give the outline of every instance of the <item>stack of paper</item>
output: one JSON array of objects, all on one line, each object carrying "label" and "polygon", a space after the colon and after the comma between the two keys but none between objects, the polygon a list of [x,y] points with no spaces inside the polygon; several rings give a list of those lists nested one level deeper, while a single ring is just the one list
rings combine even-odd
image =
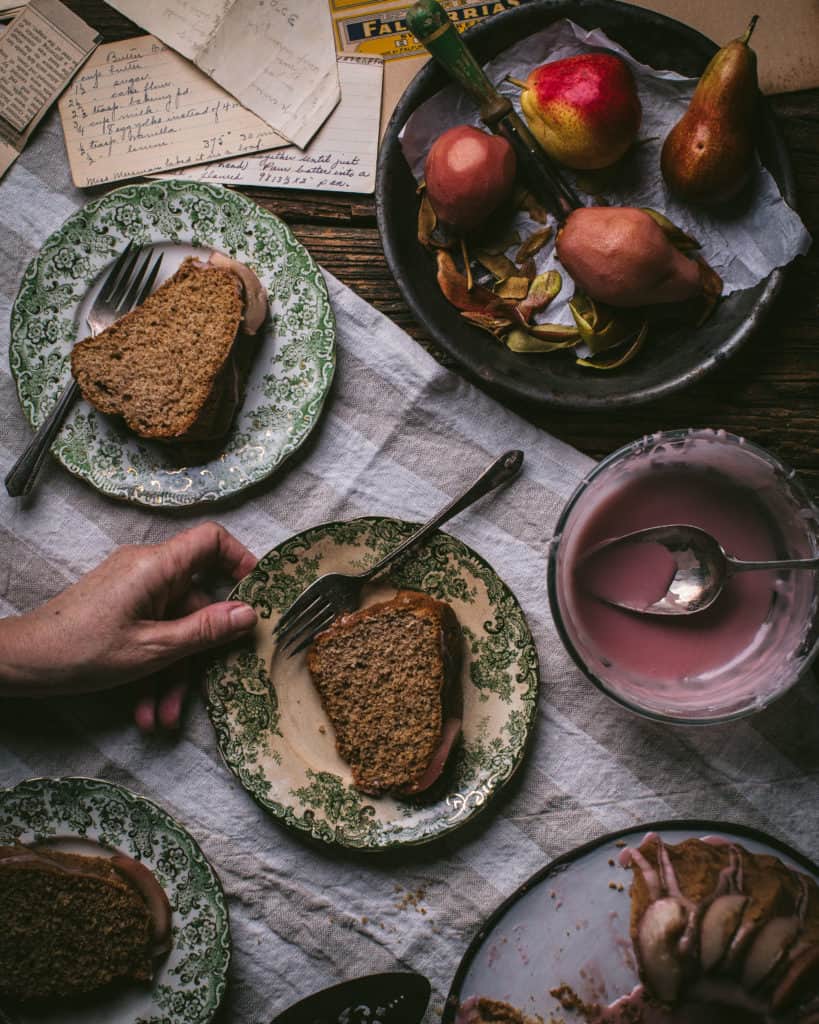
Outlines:
[{"label": "stack of paper", "polygon": [[0,177],[12,165],[41,119],[60,94],[71,77],[95,46],[97,39],[96,32],[57,0],[32,0],[0,35]]},{"label": "stack of paper", "polygon": [[209,4],[192,4],[182,0],[148,3],[143,0],[111,0],[111,5],[190,60],[285,139],[304,148],[338,103],[340,95],[331,24],[324,0],[217,0]]}]

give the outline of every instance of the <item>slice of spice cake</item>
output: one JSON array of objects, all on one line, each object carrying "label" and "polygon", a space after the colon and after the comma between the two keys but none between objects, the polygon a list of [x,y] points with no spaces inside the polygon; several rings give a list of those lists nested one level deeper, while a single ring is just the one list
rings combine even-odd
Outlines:
[{"label": "slice of spice cake", "polygon": [[440,775],[460,733],[462,701],[460,691],[461,631],[451,606],[419,592],[400,590],[394,598],[341,617],[317,637],[308,654],[308,667],[335,732],[338,752],[352,770],[354,786],[374,796],[386,791],[417,793],[427,789]]},{"label": "slice of spice cake", "polygon": [[22,1003],[43,1003],[87,994],[117,983],[147,983],[154,975],[154,957],[168,948],[170,940],[171,912],[164,892],[145,866],[120,854],[112,858],[72,854],[17,845],[0,850],[0,998]]}]

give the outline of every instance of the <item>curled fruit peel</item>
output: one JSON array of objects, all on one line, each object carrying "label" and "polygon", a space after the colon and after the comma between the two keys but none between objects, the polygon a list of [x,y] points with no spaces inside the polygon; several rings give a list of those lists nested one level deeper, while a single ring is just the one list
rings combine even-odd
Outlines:
[{"label": "curled fruit peel", "polygon": [[497,284],[494,289],[495,293],[503,298],[518,300],[525,300],[528,296],[530,292],[530,280],[526,277],[514,275],[507,278]]},{"label": "curled fruit peel", "polygon": [[490,314],[502,314],[511,310],[512,306],[496,295],[478,284],[469,290],[466,277],[459,271],[451,254],[445,250],[439,250],[436,254],[438,269],[437,279],[443,294],[454,306],[463,312]]},{"label": "curled fruit peel", "polygon": [[474,258],[500,282],[519,274],[519,269],[516,264],[502,253],[497,253],[481,248],[475,248],[473,252]]},{"label": "curled fruit peel", "polygon": [[[576,326],[531,323],[531,319],[554,299],[562,288],[562,278],[557,270],[534,276],[534,257],[553,236],[553,228],[548,225],[531,233],[519,246],[513,262],[505,253],[520,241],[520,235],[513,230],[506,230],[502,237],[482,238],[471,254],[497,281],[493,291],[472,281],[470,254],[458,238],[435,238],[441,227],[422,182],[418,189],[421,199],[418,218],[418,239],[425,248],[436,252],[438,282],[442,292],[466,320],[504,342],[511,351],[522,353],[545,353],[573,348],[582,341],[589,348],[591,358],[576,358],[576,365],[599,370],[610,370],[623,366],[636,356],[643,346],[648,335],[648,321],[644,320],[637,326],[633,314],[614,313],[606,307],[604,312],[587,296],[578,291],[569,303]],[[697,327],[712,313],[722,292],[722,280],[700,255],[695,255],[702,283],[703,309],[697,321]],[[650,208],[641,208],[655,221],[675,247],[685,254],[700,248],[699,243],[662,214]],[[548,217],[531,194],[521,187],[515,192],[518,204],[543,223]],[[460,271],[448,249],[454,244],[461,247],[467,274]],[[616,350],[618,354],[607,360],[597,359],[598,353]]]},{"label": "curled fruit peel", "polygon": [[700,249],[700,243],[691,236],[687,234],[664,215],[651,208],[640,208],[647,214],[661,227],[667,237],[678,250],[685,253]]},{"label": "curled fruit peel", "polygon": [[523,301],[518,304],[518,313],[525,326],[534,314],[543,310],[560,293],[562,286],[562,278],[559,272],[555,270],[550,270],[534,278]]},{"label": "curled fruit peel", "polygon": [[539,326],[543,327],[554,328],[554,335],[551,341],[543,331],[536,336],[531,330],[516,328],[509,332],[504,339],[508,348],[516,353],[547,353],[575,347],[579,339],[577,332],[564,325],[549,324]]},{"label": "curled fruit peel", "polygon": [[621,367],[632,360],[638,353],[644,345],[648,332],[648,321],[644,321],[640,330],[625,352],[611,360],[601,361],[580,358],[576,359],[576,365],[599,370],[612,370]]},{"label": "curled fruit peel", "polygon": [[475,325],[499,338],[513,326],[513,320],[507,317],[471,312],[461,312],[461,316]]}]

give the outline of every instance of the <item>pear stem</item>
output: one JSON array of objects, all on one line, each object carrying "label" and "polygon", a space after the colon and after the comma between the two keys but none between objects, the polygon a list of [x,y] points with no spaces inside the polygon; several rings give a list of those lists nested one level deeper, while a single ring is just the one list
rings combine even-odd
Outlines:
[{"label": "pear stem", "polygon": [[505,76],[505,80],[515,85],[523,90],[529,89],[526,83],[509,75]]},{"label": "pear stem", "polygon": [[752,17],[745,33],[741,40],[744,45],[748,45],[751,36],[757,23],[759,16],[755,14]]}]

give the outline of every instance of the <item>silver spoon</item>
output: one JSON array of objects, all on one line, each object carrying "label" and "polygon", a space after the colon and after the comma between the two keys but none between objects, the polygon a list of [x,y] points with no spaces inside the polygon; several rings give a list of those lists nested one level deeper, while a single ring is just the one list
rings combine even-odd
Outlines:
[{"label": "silver spoon", "polygon": [[727,579],[736,573],[754,570],[789,569],[819,569],[819,556],[806,559],[789,559],[769,561],[744,561],[729,555],[712,535],[697,527],[683,524],[652,527],[602,541],[583,554],[582,562],[610,547],[631,544],[648,543],[659,544],[668,550],[676,564],[676,570],[665,595],[648,605],[605,597],[606,602],[630,610],[653,615],[689,615],[706,609],[711,606],[720,594]]}]

